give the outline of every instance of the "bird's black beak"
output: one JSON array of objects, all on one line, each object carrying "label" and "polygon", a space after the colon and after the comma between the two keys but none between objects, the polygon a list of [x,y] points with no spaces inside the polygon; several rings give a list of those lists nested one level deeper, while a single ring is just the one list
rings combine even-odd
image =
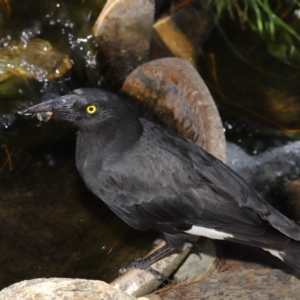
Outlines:
[{"label": "bird's black beak", "polygon": [[74,103],[78,97],[77,95],[66,95],[61,97],[46,101],[31,107],[17,113],[23,115],[27,115],[36,116],[41,121],[47,122],[51,118],[55,118],[67,120],[74,120],[76,116],[73,107]]}]

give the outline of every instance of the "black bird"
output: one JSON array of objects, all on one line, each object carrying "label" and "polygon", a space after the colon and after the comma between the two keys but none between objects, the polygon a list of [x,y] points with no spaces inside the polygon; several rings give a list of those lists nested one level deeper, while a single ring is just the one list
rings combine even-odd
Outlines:
[{"label": "black bird", "polygon": [[74,122],[79,127],[76,150],[76,162],[78,170],[89,189],[106,203],[108,207],[129,225],[139,230],[155,229],[164,233],[167,244],[147,260],[137,263],[137,267],[147,268],[153,263],[175,249],[180,249],[189,235],[197,235],[220,240],[225,239],[262,248],[300,271],[300,227],[269,204],[236,173],[225,164],[189,140],[136,116],[124,100],[115,95],[99,89],[77,89],[70,94],[34,106],[25,110],[22,114],[38,115],[39,120],[49,121],[50,117]]}]

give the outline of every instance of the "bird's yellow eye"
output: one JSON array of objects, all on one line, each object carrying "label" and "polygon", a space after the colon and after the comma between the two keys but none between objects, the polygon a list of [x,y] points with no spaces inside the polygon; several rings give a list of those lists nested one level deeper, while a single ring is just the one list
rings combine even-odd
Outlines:
[{"label": "bird's yellow eye", "polygon": [[97,110],[97,106],[95,105],[90,105],[86,107],[86,110],[88,114],[94,114]]}]

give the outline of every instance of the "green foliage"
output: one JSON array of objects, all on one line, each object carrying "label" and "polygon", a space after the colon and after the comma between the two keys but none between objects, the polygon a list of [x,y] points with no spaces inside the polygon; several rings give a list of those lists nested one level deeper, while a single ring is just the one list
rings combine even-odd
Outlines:
[{"label": "green foliage", "polygon": [[295,65],[300,66],[300,39],[300,1],[298,0],[281,1],[257,0],[208,0],[208,5],[215,8],[216,14],[216,21],[218,22],[226,10],[231,19],[239,21],[243,25],[247,24],[254,31],[267,43],[270,54],[281,60]]}]

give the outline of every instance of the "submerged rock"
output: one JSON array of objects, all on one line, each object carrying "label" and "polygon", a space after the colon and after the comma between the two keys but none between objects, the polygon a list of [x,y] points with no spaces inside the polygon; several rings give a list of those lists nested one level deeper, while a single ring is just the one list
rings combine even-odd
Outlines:
[{"label": "submerged rock", "polygon": [[5,46],[0,48],[0,82],[5,80],[14,75],[23,76],[41,81],[46,80],[53,80],[61,77],[73,66],[67,54],[64,54],[53,48],[51,44],[48,41],[40,39],[33,39],[27,43],[12,41]]}]

